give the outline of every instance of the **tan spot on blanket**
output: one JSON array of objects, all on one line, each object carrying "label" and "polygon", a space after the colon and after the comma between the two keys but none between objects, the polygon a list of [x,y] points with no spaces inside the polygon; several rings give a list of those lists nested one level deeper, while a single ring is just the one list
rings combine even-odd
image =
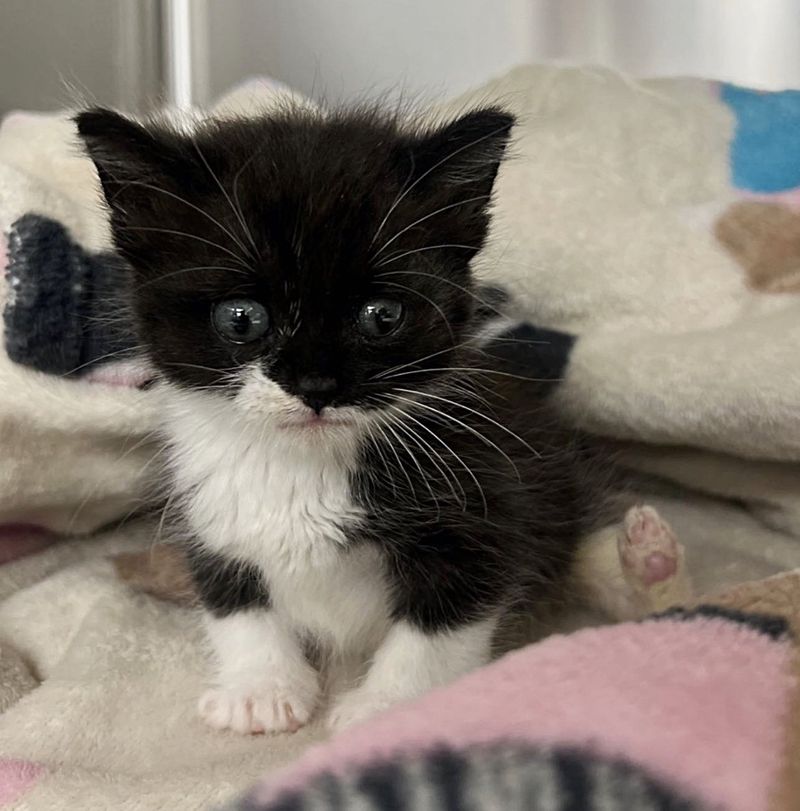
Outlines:
[{"label": "tan spot on blanket", "polygon": [[715,236],[745,269],[750,287],[767,292],[800,292],[800,214],[780,204],[754,201],[743,201],[729,207],[715,224]]},{"label": "tan spot on blanket", "polygon": [[146,593],[167,601],[183,605],[191,605],[196,603],[197,595],[189,571],[185,555],[179,548],[166,544],[158,544],[141,552],[119,554],[111,558],[120,579],[136,590]]},{"label": "tan spot on blanket", "polygon": [[795,638],[794,669],[796,684],[794,696],[787,723],[783,773],[773,794],[770,811],[796,811],[800,805],[800,569],[762,580],[741,584],[709,599],[703,599],[702,603],[712,603],[748,612],[778,615],[785,617],[791,625]]}]

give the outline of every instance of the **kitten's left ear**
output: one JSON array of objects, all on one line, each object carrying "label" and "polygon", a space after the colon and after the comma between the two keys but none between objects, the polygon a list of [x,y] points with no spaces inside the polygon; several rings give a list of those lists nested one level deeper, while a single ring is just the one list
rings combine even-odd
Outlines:
[{"label": "kitten's left ear", "polygon": [[472,195],[489,195],[505,152],[515,120],[511,114],[499,108],[491,107],[470,112],[419,140],[413,150],[414,170],[419,187],[451,188],[460,193],[467,191]]},{"label": "kitten's left ear", "polygon": [[195,169],[194,160],[187,154],[186,141],[175,132],[146,127],[111,110],[96,108],[79,113],[75,118],[78,133],[89,156],[96,166],[103,190],[110,207],[116,213],[126,211],[120,201],[122,196],[133,197],[134,209],[136,203],[146,202],[149,193],[136,188],[137,182],[155,182],[163,186],[179,186],[188,182]]}]

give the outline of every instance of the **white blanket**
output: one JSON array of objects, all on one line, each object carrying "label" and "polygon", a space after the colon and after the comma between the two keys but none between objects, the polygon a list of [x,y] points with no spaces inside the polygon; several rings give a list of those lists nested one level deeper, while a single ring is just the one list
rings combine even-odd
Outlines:
[{"label": "white blanket", "polygon": [[[760,515],[699,496],[690,500],[656,500],[689,549],[689,564],[700,592],[800,565],[800,543],[793,535],[766,528],[760,516],[790,524],[797,497],[798,403],[800,380],[794,349],[799,336],[796,295],[770,296],[749,288],[744,272],[713,236],[708,223],[737,197],[728,180],[727,153],[734,119],[703,83],[635,83],[605,72],[525,68],[507,76],[447,108],[499,99],[522,114],[511,161],[501,171],[493,239],[479,262],[484,273],[510,286],[538,324],[581,335],[567,368],[562,402],[583,422],[620,439],[667,443],[672,447],[632,448],[637,463],[762,506]],[[189,611],[131,592],[117,580],[105,556],[116,550],[146,547],[158,534],[153,524],[132,523],[90,539],[69,541],[0,568],[0,776],[0,807],[54,811],[62,809],[201,809],[228,798],[264,772],[287,761],[322,734],[317,724],[293,736],[245,738],[206,730],[195,717],[195,702],[206,676],[206,661],[197,623]],[[121,450],[105,448],[110,465]]]}]

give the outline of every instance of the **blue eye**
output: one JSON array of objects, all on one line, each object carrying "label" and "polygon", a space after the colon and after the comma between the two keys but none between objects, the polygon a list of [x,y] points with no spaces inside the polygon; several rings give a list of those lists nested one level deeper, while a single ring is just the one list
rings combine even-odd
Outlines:
[{"label": "blue eye", "polygon": [[404,311],[402,303],[393,299],[381,298],[367,301],[361,308],[358,315],[358,325],[361,332],[368,337],[384,337],[396,331],[402,322]]},{"label": "blue eye", "polygon": [[217,333],[227,341],[237,344],[246,344],[263,337],[269,329],[269,317],[265,307],[258,302],[250,299],[230,299],[215,304],[212,310],[212,322]]}]

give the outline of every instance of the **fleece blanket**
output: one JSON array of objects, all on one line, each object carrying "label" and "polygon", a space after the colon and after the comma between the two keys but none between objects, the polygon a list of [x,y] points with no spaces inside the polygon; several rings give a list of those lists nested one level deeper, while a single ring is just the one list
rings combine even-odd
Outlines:
[{"label": "fleece blanket", "polygon": [[519,115],[514,157],[501,168],[492,240],[477,262],[478,269],[508,285],[536,325],[561,330],[577,339],[565,348],[560,401],[581,425],[629,443],[632,460],[652,472],[747,504],[776,525],[797,529],[800,444],[800,370],[796,349],[800,335],[798,271],[800,264],[800,90],[766,93],[694,79],[638,82],[604,70],[533,67],[521,67],[454,102],[450,110],[484,99],[501,99]]},{"label": "fleece blanket", "polygon": [[[800,184],[782,139],[792,131],[796,94],[757,95],[700,81],[635,82],[605,71],[522,68],[434,112],[440,116],[483,101],[502,101],[519,114],[513,157],[501,171],[492,236],[477,265],[484,278],[509,289],[535,327],[562,334],[531,360],[559,377],[558,396],[578,422],[618,439],[634,464],[700,491],[694,497],[654,499],[687,546],[690,571],[701,595],[800,566],[800,543],[794,534],[798,486],[795,460],[795,389],[800,385],[792,352],[796,303],[792,187]],[[0,801],[14,809],[205,808],[241,793],[258,776],[291,761],[323,734],[318,724],[293,736],[249,739],[209,732],[195,719],[195,701],[205,679],[205,655],[193,611],[153,599],[123,585],[108,557],[131,550],[149,550],[159,528],[146,520],[130,520],[109,532],[67,541],[0,567]],[[158,407],[146,385],[147,369],[132,363],[132,343],[104,321],[116,266],[89,163],[75,152],[68,118],[19,115],[0,127],[0,214],[6,247],[5,338],[0,356],[0,521],[13,542],[47,543],[45,531],[87,533],[142,506],[154,451],[148,442]],[[673,794],[681,802],[726,807],[718,783],[737,775],[741,761],[706,761],[707,775],[685,771],[680,743],[698,733],[673,707],[694,701],[694,669],[678,665],[664,694],[644,693],[645,707],[610,718],[584,713],[587,727],[559,726],[574,692],[543,692],[553,713],[547,738],[520,732],[514,745],[524,748],[492,762],[562,759],[573,772],[596,775],[580,745],[597,735],[591,717],[624,736],[590,752],[648,792]],[[589,630],[559,639],[556,661],[538,645],[523,654],[523,667],[492,672],[527,694],[520,723],[544,706],[526,703],[543,684],[605,640],[651,660],[692,662],[691,637],[718,652],[713,675],[732,675],[754,650],[767,655],[776,696],[759,719],[746,718],[766,754],[748,777],[752,811],[767,808],[777,784],[790,684],[783,663],[792,655],[786,634],[740,650],[727,625],[655,633],[678,623]],[[241,89],[218,109],[244,113],[269,105],[277,90],[266,84]],[[580,691],[604,703],[624,671],[601,671],[600,692]],[[646,759],[631,758],[636,726],[654,734]],[[715,740],[734,731],[690,703]],[[624,679],[619,711],[634,704],[635,689]],[[292,772],[282,788],[300,788],[311,771]],[[744,695],[744,681],[725,682],[727,699]],[[244,802],[278,803],[270,788]],[[565,627],[593,622],[592,616],[565,619]]]},{"label": "fleece blanket", "polygon": [[799,571],[743,585],[692,608],[677,608],[649,620],[553,637],[512,654],[483,669],[309,751],[290,767],[266,780],[231,809],[254,811],[346,809],[472,809],[476,811],[540,809],[551,811],[671,811],[796,809],[800,803],[798,734],[800,651],[791,630],[800,628],[800,575]]}]

